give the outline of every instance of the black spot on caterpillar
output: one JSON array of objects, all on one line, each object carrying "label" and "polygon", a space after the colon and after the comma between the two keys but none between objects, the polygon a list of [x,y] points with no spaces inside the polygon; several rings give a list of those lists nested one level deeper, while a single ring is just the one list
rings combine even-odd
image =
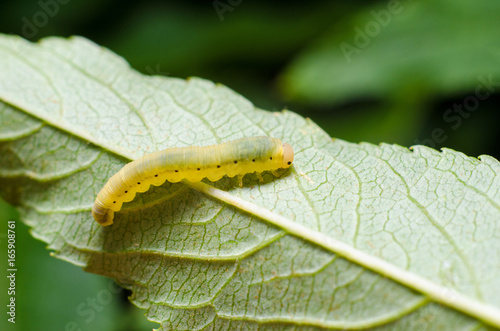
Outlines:
[{"label": "black spot on caterpillar", "polygon": [[185,179],[192,182],[197,182],[207,178],[212,181],[217,181],[226,175],[230,177],[238,176],[240,188],[244,174],[256,172],[258,176],[262,181],[260,173],[264,171],[271,171],[276,175],[275,169],[287,168],[293,163],[294,153],[292,147],[276,138],[264,137],[252,137],[239,139],[221,144],[201,147],[197,146],[178,148],[171,148],[145,155],[139,159],[126,164],[121,170],[111,177],[99,193],[92,208],[92,215],[99,224],[105,226],[113,224],[114,212],[120,210],[123,203],[133,200],[137,192],[146,192],[151,185],[159,186],[166,181],[175,183]]}]

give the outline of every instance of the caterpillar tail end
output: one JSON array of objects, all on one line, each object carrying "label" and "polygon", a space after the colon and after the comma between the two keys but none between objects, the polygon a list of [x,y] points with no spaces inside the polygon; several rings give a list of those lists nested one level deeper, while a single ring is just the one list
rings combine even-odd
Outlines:
[{"label": "caterpillar tail end", "polygon": [[286,169],[286,168],[290,167],[293,162],[294,158],[294,152],[292,146],[286,143],[284,143],[283,146],[283,159],[281,167]]},{"label": "caterpillar tail end", "polygon": [[103,209],[98,206],[97,207],[95,203],[92,208],[92,214],[96,222],[103,226],[108,226],[112,224],[113,224],[114,213],[115,212],[109,209]]}]

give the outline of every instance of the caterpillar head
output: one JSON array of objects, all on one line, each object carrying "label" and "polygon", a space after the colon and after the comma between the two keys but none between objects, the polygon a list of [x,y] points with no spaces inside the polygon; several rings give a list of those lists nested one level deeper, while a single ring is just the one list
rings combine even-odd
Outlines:
[{"label": "caterpillar head", "polygon": [[293,149],[290,144],[284,143],[283,146],[283,159],[281,167],[283,168],[287,168],[290,167],[293,161],[294,157],[294,153]]},{"label": "caterpillar head", "polygon": [[107,226],[113,224],[114,213],[115,212],[107,208],[107,210],[99,206],[98,204],[94,203],[93,207],[92,208],[92,214],[94,218],[99,224],[103,226]]}]

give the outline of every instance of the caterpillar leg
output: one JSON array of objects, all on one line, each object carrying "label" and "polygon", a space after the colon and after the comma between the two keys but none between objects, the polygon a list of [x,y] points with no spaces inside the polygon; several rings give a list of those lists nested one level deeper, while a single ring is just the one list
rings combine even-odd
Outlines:
[{"label": "caterpillar leg", "polygon": [[271,170],[272,174],[276,177],[280,177],[281,175],[275,170]]},{"label": "caterpillar leg", "polygon": [[260,182],[263,182],[264,180],[261,174],[262,173],[256,172],[256,174]]},{"label": "caterpillar leg", "polygon": [[238,181],[240,187],[243,187],[243,179],[244,175],[237,175]]}]

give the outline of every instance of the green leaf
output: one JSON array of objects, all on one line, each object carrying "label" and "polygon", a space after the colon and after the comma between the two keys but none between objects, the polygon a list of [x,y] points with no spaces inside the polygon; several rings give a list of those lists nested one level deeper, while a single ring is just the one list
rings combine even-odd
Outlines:
[{"label": "green leaf", "polygon": [[[312,329],[329,328],[446,329],[500,327],[500,189],[500,163],[487,155],[476,159],[448,149],[439,152],[419,145],[410,150],[396,145],[355,144],[330,138],[314,123],[291,112],[271,113],[258,109],[228,88],[195,78],[189,80],[144,76],[130,69],[123,59],[83,38],[46,38],[35,45],[15,36],[0,36],[1,156],[0,160],[1,196],[17,206],[24,222],[31,226],[33,235],[46,242],[55,255],[94,273],[109,276],[133,291],[132,302],[145,310],[147,318],[162,324],[164,329]],[[255,175],[246,175],[243,189],[232,179],[188,185],[167,183],[140,195],[115,215],[115,225],[101,228],[89,213],[95,197],[108,178],[127,162],[144,154],[174,146],[203,145],[254,135],[269,135],[290,143],[297,153],[292,170],[279,178],[266,173],[261,184]]]},{"label": "green leaf", "polygon": [[[374,142],[381,140],[403,144],[416,143],[419,132],[425,131],[432,117],[431,110],[445,100],[483,93],[498,92],[500,69],[500,46],[497,34],[500,28],[498,17],[500,2],[485,0],[472,1],[462,0],[436,0],[432,1],[386,1],[363,7],[356,16],[346,15],[340,20],[333,20],[332,27],[327,34],[314,42],[291,62],[280,78],[280,88],[289,101],[302,103],[304,109],[323,109],[316,112],[310,112],[306,115],[317,120],[321,119],[322,127],[330,133],[349,139]],[[453,132],[446,132],[449,137],[453,137]],[[453,145],[453,138],[446,142]],[[486,126],[488,121],[483,117],[483,122]],[[336,115],[332,116],[333,110],[337,110]],[[361,101],[363,107],[356,107]],[[343,108],[347,103],[348,109]]]},{"label": "green leaf", "polygon": [[[306,51],[293,62],[282,77],[282,88],[290,98],[323,104],[336,104],[359,98],[368,97],[394,99],[399,102],[417,96],[424,101],[431,96],[458,93],[473,89],[478,85],[478,76],[496,76],[500,73],[498,32],[500,25],[497,14],[500,9],[500,3],[486,0],[472,2],[464,0],[415,1],[384,2],[362,11],[352,20],[345,20],[336,24],[332,32]],[[400,112],[406,111],[402,106]]]}]

